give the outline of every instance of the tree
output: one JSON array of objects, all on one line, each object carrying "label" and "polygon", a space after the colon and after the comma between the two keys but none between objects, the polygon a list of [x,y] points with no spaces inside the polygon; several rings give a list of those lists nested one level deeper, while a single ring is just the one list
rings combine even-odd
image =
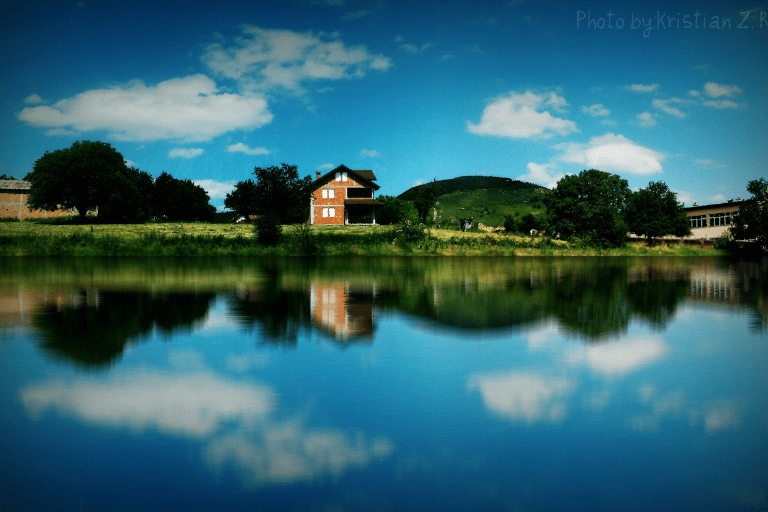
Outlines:
[{"label": "tree", "polygon": [[544,224],[542,220],[535,216],[534,216],[532,212],[529,212],[521,218],[518,227],[519,231],[524,234],[530,234],[532,230],[541,231],[544,229]]},{"label": "tree", "polygon": [[419,219],[422,223],[426,224],[430,213],[436,202],[438,195],[437,191],[434,185],[430,184],[431,185],[422,186],[417,189],[414,194],[414,205],[418,213]]},{"label": "tree", "polygon": [[756,240],[762,247],[768,247],[768,181],[764,178],[757,180],[753,180],[749,182],[747,188],[748,192],[752,194],[751,198],[746,200],[741,206],[738,214],[734,216],[731,232],[732,238],[739,240]]},{"label": "tree", "polygon": [[408,201],[403,200],[397,197],[384,195],[386,196],[379,196],[378,200],[383,203],[383,206],[379,207],[376,213],[376,219],[379,224],[402,224],[409,220],[416,221],[416,213],[412,204]]},{"label": "tree", "polygon": [[33,169],[26,178],[32,185],[28,202],[30,208],[36,209],[55,210],[60,207],[76,209],[82,219],[90,209],[103,207],[116,201],[125,206],[131,204],[136,199],[138,191],[130,178],[128,169],[121,154],[105,142],[76,141],[70,148],[47,152],[35,162]]},{"label": "tree", "polygon": [[244,216],[247,218],[251,215],[255,215],[259,210],[258,203],[258,190],[254,181],[250,179],[249,180],[241,181],[236,184],[234,191],[226,195],[224,203],[225,207],[235,212],[236,214]]},{"label": "tree", "polygon": [[520,227],[520,223],[519,214],[507,213],[504,218],[504,227],[506,233],[515,233],[519,231]]},{"label": "tree", "polygon": [[631,194],[627,181],[615,175],[593,169],[583,171],[579,174],[567,176],[558,181],[556,188],[548,193],[545,202],[553,231],[564,237],[579,236],[589,244],[603,247],[622,246],[626,240],[627,229],[623,216],[626,203]]},{"label": "tree", "polygon": [[691,234],[689,222],[682,204],[678,203],[676,194],[670,190],[664,182],[650,182],[647,188],[639,190],[631,195],[626,205],[625,218],[629,231],[637,235],[644,236],[650,241],[655,238],[671,235],[682,237]]},{"label": "tree", "polygon": [[234,191],[226,196],[224,204],[228,208],[242,215],[262,215],[271,214],[277,217],[281,224],[285,224],[305,222],[309,216],[309,205],[312,191],[311,186],[313,180],[309,175],[300,179],[296,166],[282,163],[280,167],[272,166],[264,168],[257,167],[253,170],[257,181],[248,180],[239,182],[236,186]]},{"label": "tree", "polygon": [[168,173],[163,172],[154,182],[154,212],[158,219],[173,221],[201,221],[212,222],[216,208],[209,204],[210,199],[205,190],[188,179],[181,180],[174,178]]}]

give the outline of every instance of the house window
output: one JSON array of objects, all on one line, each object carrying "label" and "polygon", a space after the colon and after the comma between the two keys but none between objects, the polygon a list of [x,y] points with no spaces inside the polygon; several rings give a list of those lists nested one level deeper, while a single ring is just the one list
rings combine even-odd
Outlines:
[{"label": "house window", "polygon": [[335,190],[333,189],[322,189],[322,198],[326,199],[329,198],[335,198]]},{"label": "house window", "polygon": [[325,218],[331,218],[335,217],[335,208],[331,207],[326,207],[322,208],[322,217]]},{"label": "house window", "polygon": [[707,227],[706,215],[699,215],[697,216],[693,216],[689,217],[690,227],[695,228]]},{"label": "house window", "polygon": [[322,208],[322,216],[323,218],[327,218],[328,216],[328,209],[329,208],[326,207]]},{"label": "house window", "polygon": [[353,188],[351,187],[347,189],[347,198],[360,198],[373,199],[373,190],[368,188],[355,187]]},{"label": "house window", "polygon": [[343,172],[336,172],[336,180],[339,181],[348,181],[347,172],[345,171]]},{"label": "house window", "polygon": [[727,212],[723,213],[719,213],[710,215],[710,226],[725,226],[731,224],[731,216],[732,216],[731,212]]}]

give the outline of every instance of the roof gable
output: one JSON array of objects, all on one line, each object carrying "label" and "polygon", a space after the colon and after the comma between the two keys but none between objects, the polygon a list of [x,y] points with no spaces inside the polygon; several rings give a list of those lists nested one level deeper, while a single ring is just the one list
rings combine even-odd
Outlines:
[{"label": "roof gable", "polygon": [[315,188],[321,184],[333,180],[336,172],[347,172],[348,174],[352,174],[359,178],[359,182],[368,186],[369,186],[375,190],[379,190],[380,186],[372,182],[377,179],[372,170],[357,170],[351,169],[342,164],[336,168],[319,177],[313,184]]}]

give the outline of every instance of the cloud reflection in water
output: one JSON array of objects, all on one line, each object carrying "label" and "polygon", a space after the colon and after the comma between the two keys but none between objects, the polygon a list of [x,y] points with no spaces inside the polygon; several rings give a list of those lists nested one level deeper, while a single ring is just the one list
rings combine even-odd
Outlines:
[{"label": "cloud reflection in water", "polygon": [[29,416],[35,419],[49,409],[76,418],[87,423],[142,432],[152,429],[171,435],[203,440],[203,459],[215,473],[219,473],[231,464],[247,485],[253,487],[321,478],[326,475],[337,476],[354,467],[365,467],[376,459],[388,457],[393,451],[393,444],[386,438],[367,439],[363,433],[350,434],[336,429],[314,429],[298,421],[278,421],[271,417],[277,406],[277,391],[264,384],[223,379],[210,372],[183,373],[179,374],[150,371],[142,371],[128,375],[112,377],[103,383],[81,377],[72,381],[54,380],[24,387],[19,394]]}]

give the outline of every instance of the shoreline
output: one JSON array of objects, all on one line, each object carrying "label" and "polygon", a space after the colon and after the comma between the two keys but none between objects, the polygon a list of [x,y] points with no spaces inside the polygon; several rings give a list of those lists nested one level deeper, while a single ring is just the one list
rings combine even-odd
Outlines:
[{"label": "shoreline", "polygon": [[0,256],[11,257],[55,256],[147,257],[218,256],[281,256],[285,257],[328,256],[416,256],[439,257],[498,256],[511,257],[547,256],[730,256],[732,252],[722,249],[702,248],[662,242],[649,246],[644,242],[629,242],[625,247],[608,249],[594,248],[540,236],[477,232],[465,232],[435,228],[401,230],[399,226],[313,226],[309,229],[283,225],[283,240],[275,246],[259,245],[251,224],[161,223],[133,224],[59,224],[16,222],[0,224]]}]

